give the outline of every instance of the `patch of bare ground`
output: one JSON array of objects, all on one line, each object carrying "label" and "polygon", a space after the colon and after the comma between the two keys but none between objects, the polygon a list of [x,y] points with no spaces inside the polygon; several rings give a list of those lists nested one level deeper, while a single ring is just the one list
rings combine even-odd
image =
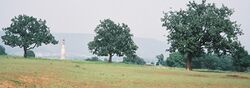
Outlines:
[{"label": "patch of bare ground", "polygon": [[43,86],[49,84],[50,81],[52,77],[46,76],[41,76],[37,77],[28,75],[22,75],[18,78],[22,83],[21,87],[22,86],[26,87],[31,86],[35,86],[33,85],[38,86]]},{"label": "patch of bare ground", "polygon": [[72,81],[68,80],[60,80],[60,83],[62,83],[66,85],[69,85],[74,88],[112,88],[112,87],[104,83],[98,82],[100,83],[92,82],[84,82],[74,81],[70,80]]},{"label": "patch of bare ground", "polygon": [[199,77],[209,78],[207,77],[209,76],[199,74],[188,74],[188,76]]},{"label": "patch of bare ground", "polygon": [[47,83],[48,85],[54,77],[55,76],[49,75],[42,75],[40,76],[32,74],[16,73],[17,74],[9,73],[1,73],[1,77],[5,77],[7,79],[3,81],[0,81],[0,88],[21,88],[34,87],[38,86],[42,87],[46,87]]},{"label": "patch of bare ground", "polygon": [[208,78],[209,76],[201,74],[190,73],[186,73],[174,72],[156,72],[157,74],[166,75],[175,75],[179,76],[183,75],[184,76],[188,76],[199,77]]},{"label": "patch of bare ground", "polygon": [[231,78],[242,79],[246,79],[250,80],[250,78],[248,77],[237,75],[227,75],[224,77],[222,78]]},{"label": "patch of bare ground", "polygon": [[152,81],[138,80],[120,80],[112,83],[116,84],[112,87],[117,88],[128,86],[126,87],[135,86],[139,86],[145,88],[175,88],[175,85],[174,85],[170,83],[164,83],[157,81]]},{"label": "patch of bare ground", "polygon": [[237,86],[233,85],[221,84],[211,84],[213,85],[209,85],[206,87],[204,88],[248,88],[250,87]]},{"label": "patch of bare ground", "polygon": [[0,81],[0,88],[16,88],[16,87],[15,83],[14,83],[10,81]]}]

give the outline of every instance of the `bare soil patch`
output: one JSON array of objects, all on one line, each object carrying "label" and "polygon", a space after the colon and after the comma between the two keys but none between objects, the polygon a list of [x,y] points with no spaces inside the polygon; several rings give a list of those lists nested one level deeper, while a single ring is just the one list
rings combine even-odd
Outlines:
[{"label": "bare soil patch", "polygon": [[246,79],[250,80],[250,78],[248,77],[236,75],[226,75],[225,79],[226,78],[233,78],[242,79]]}]

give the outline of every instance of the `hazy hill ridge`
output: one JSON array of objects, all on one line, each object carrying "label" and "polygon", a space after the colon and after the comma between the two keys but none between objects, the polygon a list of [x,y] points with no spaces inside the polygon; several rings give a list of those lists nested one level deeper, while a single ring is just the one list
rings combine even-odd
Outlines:
[{"label": "hazy hill ridge", "polygon": [[[70,59],[79,58],[84,58],[94,56],[94,55],[89,52],[87,44],[88,44],[88,42],[93,40],[94,36],[93,34],[75,33],[54,33],[53,35],[55,36],[57,40],[62,41],[60,40],[65,39],[66,51],[66,57]],[[136,43],[139,47],[136,54],[143,58],[148,62],[154,61],[156,60],[155,56],[160,54],[162,53],[166,53],[165,50],[167,47],[167,43],[163,41],[161,41],[154,39],[146,38],[142,38],[134,37],[135,44]],[[44,45],[40,47],[34,49],[36,56],[41,57],[51,57],[58,58],[60,55],[60,48],[61,44],[59,41],[59,44],[55,45]],[[0,44],[2,45],[6,48],[6,52],[9,54],[14,55],[22,55],[23,53],[22,49],[18,48],[19,47],[14,48],[4,45],[1,39],[0,40],[1,41]],[[0,36],[2,36],[4,32],[0,32]]]}]

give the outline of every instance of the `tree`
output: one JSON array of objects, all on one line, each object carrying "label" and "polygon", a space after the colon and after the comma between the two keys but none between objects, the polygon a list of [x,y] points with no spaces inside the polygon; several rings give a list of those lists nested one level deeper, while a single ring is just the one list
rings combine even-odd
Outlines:
[{"label": "tree", "polygon": [[166,27],[166,29],[169,33],[168,37],[168,41],[171,45],[171,46],[168,50],[171,52],[179,51],[186,59],[186,69],[188,70],[192,70],[191,66],[193,57],[197,57],[205,53],[210,53],[223,54],[230,53],[233,47],[232,46],[237,43],[238,39],[237,40],[237,35],[241,35],[242,33],[241,29],[240,29],[238,23],[237,25],[235,21],[231,21],[230,17],[233,13],[233,10],[228,8],[227,7],[223,5],[219,8],[213,3],[214,4],[206,4],[206,0],[203,0],[201,4],[197,4],[196,2],[190,2],[187,5],[188,8],[186,10],[174,11],[170,11],[167,13],[163,13],[165,14],[163,18],[161,20],[163,23],[162,27]]},{"label": "tree", "polygon": [[127,56],[123,58],[123,63],[132,64],[144,65],[146,63],[143,58],[142,58],[138,56],[134,55],[135,56]]},{"label": "tree", "polygon": [[167,66],[174,67],[184,67],[185,66],[184,59],[182,54],[178,52],[174,52],[170,54],[169,53],[169,57],[167,57],[166,62]]},{"label": "tree", "polygon": [[4,35],[1,37],[4,43],[5,44],[10,46],[13,47],[20,46],[18,47],[23,48],[24,52],[24,56],[26,59],[27,55],[27,51],[40,46],[44,43],[46,45],[52,43],[52,44],[56,44],[59,42],[55,40],[55,39],[50,32],[48,27],[46,25],[46,21],[44,20],[39,19],[35,18],[32,16],[22,15],[18,15],[20,16],[16,16],[10,20],[13,22],[11,23],[10,27],[4,28],[3,27],[3,31],[5,31],[5,35]]},{"label": "tree", "polygon": [[119,56],[123,56],[126,55],[126,56],[130,55],[134,55],[138,47],[137,47],[132,39],[133,34],[130,34],[130,29],[127,24],[122,23],[121,26],[118,22],[118,24],[115,24],[112,20],[108,19],[104,19],[106,20],[100,21],[101,24],[98,25],[95,30],[96,34],[93,41],[89,42],[88,45],[89,50],[94,54],[98,55],[99,56],[109,56],[109,58],[108,62],[112,62],[112,57],[115,55]]},{"label": "tree", "polygon": [[164,55],[162,54],[158,55],[156,57],[158,60],[156,64],[157,65],[165,65],[164,60]]},{"label": "tree", "polygon": [[235,66],[235,70],[238,71],[242,72],[246,71],[249,66],[250,68],[250,56],[246,50],[245,51],[244,47],[240,47],[242,46],[235,48],[235,50],[232,56],[233,56],[233,65]]},{"label": "tree", "polygon": [[5,51],[5,49],[1,44],[0,46],[0,55],[7,55]]}]

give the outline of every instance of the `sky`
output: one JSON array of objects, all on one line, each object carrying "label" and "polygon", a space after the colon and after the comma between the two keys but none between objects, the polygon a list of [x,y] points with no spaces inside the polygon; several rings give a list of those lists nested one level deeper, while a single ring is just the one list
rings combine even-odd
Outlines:
[{"label": "sky", "polygon": [[[24,14],[38,18],[46,20],[49,27],[52,33],[83,33],[94,34],[94,30],[96,26],[100,23],[100,20],[107,19],[109,18],[117,23],[123,23],[127,24],[130,28],[132,33],[135,37],[139,37],[156,39],[162,41],[166,41],[166,37],[163,35],[168,35],[160,20],[163,16],[163,12],[167,12],[173,10],[185,9],[187,4],[189,0],[0,0],[0,28],[8,27],[11,22],[11,18],[20,14]],[[207,2],[214,3],[219,6],[223,4],[230,8],[233,8],[235,12],[232,16],[232,20],[240,24],[242,29],[245,34],[239,38],[242,43],[250,53],[250,42],[248,38],[250,38],[250,9],[250,0],[207,0]],[[201,0],[196,0],[196,2],[201,3]]]}]

